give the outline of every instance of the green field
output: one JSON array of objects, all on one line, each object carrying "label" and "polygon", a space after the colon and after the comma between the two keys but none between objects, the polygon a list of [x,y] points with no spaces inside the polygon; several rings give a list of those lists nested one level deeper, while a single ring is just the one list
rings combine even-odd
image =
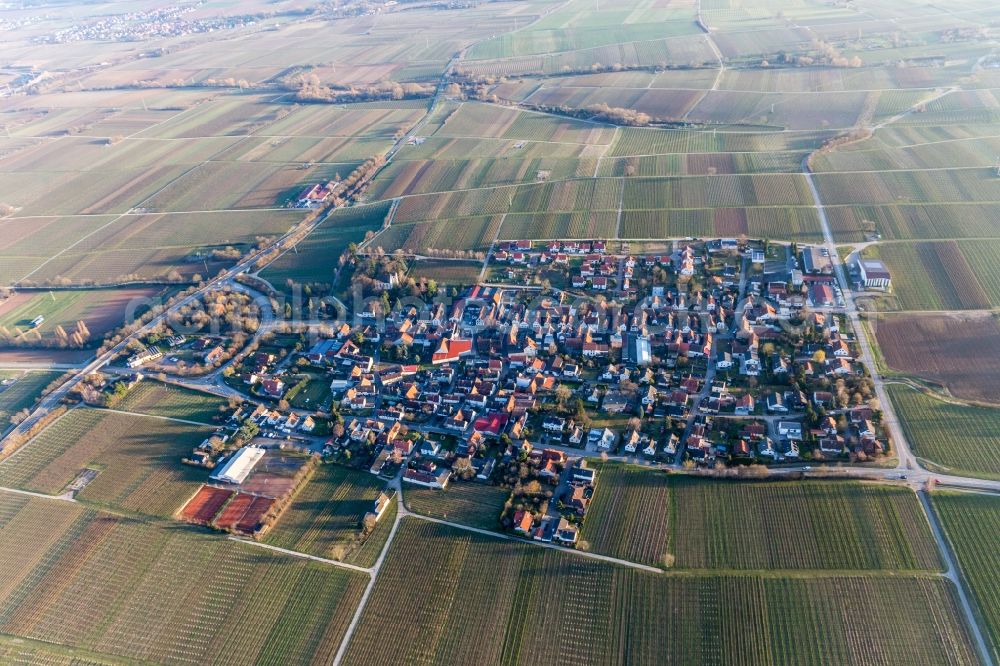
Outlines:
[{"label": "green field", "polygon": [[[8,339],[17,344],[32,345],[36,340],[46,344],[65,344],[70,347],[93,345],[112,329],[119,327],[146,311],[162,294],[161,289],[91,290],[27,293],[19,293],[0,304],[0,340]],[[30,323],[37,317],[44,317],[44,321],[36,327]],[[85,327],[78,338],[72,336],[78,330],[81,320]]]},{"label": "green field", "polygon": [[664,474],[634,466],[606,464],[600,466],[593,503],[586,517],[581,537],[596,552],[656,566],[670,566],[683,569],[759,570],[784,569],[871,570],[936,570],[941,568],[936,548],[916,497],[907,489],[838,481],[794,482],[723,482]]},{"label": "green field", "polygon": [[10,417],[20,411],[31,407],[39,398],[42,390],[59,377],[60,373],[39,371],[26,372],[14,371],[0,371],[0,381],[7,380],[13,380],[12,384],[0,390],[0,433],[8,427]]},{"label": "green field", "polygon": [[264,541],[269,544],[326,558],[341,560],[362,566],[371,566],[378,556],[391,528],[395,513],[395,499],[392,509],[386,511],[373,533],[365,540],[361,539],[360,523],[365,514],[372,510],[375,499],[386,485],[376,476],[330,464],[319,465],[306,486],[297,494],[276,525],[267,534]]},{"label": "green field", "polygon": [[[0,221],[0,283],[8,284],[20,281],[43,283],[66,280],[82,284],[105,284],[141,278],[162,279],[214,274],[223,264],[208,257],[211,250],[232,246],[245,249],[255,244],[260,237],[274,237],[286,232],[305,217],[301,209],[275,211],[248,211],[198,213],[136,214],[119,217],[9,218]],[[192,259],[196,255],[205,255],[208,259]]]},{"label": "green field", "polygon": [[[441,664],[505,664],[582,663],[679,664],[712,663],[751,665],[770,663],[825,664],[976,664],[976,657],[949,582],[938,577],[912,575],[783,577],[778,574],[717,576],[653,574],[589,559],[576,554],[507,541],[409,518],[403,520],[347,651],[345,663],[370,665],[423,662]],[[414,562],[432,563],[415,573]]]},{"label": "green field", "polygon": [[418,280],[424,279],[429,280],[435,280],[438,284],[449,285],[470,285],[477,281],[482,267],[481,261],[467,262],[448,260],[423,260],[411,263],[408,276]]},{"label": "green field", "polygon": [[15,454],[0,464],[0,486],[18,488],[54,495],[60,493],[85,469],[97,470],[99,474],[78,495],[78,499],[98,505],[151,515],[172,516],[208,477],[205,470],[181,464],[179,460],[211,433],[210,429],[153,418],[78,408],[67,413],[50,425]]},{"label": "green field", "polygon": [[1000,558],[994,545],[996,530],[1000,522],[1000,500],[995,496],[953,492],[936,492],[932,494],[933,507],[940,517],[946,535],[957,558],[963,581],[970,591],[980,623],[985,627],[985,635],[995,661],[1000,655],[1000,578],[997,573],[1000,569]]},{"label": "green field", "polygon": [[143,380],[131,389],[120,401],[113,405],[113,409],[208,424],[213,424],[228,404],[222,399],[213,395],[151,380]]},{"label": "green field", "polygon": [[996,455],[1000,450],[1000,409],[956,404],[937,399],[906,386],[890,384],[887,389],[909,443],[918,458],[942,472],[983,478],[1000,479],[1000,465]]},{"label": "green field", "polygon": [[1000,278],[995,269],[1000,253],[1000,239],[925,242],[899,242],[870,247],[865,252],[865,257],[876,256],[884,261],[892,276],[893,293],[902,310],[934,310],[987,309],[1000,305]]},{"label": "green field", "polygon": [[[0,630],[5,636],[43,642],[52,652],[80,648],[85,664],[88,657],[120,663],[262,663],[309,664],[332,659],[367,581],[364,575],[235,543],[197,529],[106,514],[63,502],[21,497],[0,493],[0,553],[4,554],[0,568]],[[8,663],[59,663],[17,660]],[[10,649],[6,640],[0,651]]]},{"label": "green field", "polygon": [[266,268],[260,275],[278,288],[283,288],[288,280],[300,283],[309,283],[313,282],[328,283],[332,282],[337,269],[339,257],[351,243],[359,244],[364,241],[368,232],[375,232],[382,228],[390,208],[389,201],[366,206],[339,210],[332,214],[312,233],[293,250],[284,254]]},{"label": "green field", "polygon": [[496,486],[474,482],[453,482],[444,490],[420,487],[411,484],[404,487],[404,498],[407,508],[414,513],[486,529],[498,529],[500,516],[510,494],[508,490]]}]

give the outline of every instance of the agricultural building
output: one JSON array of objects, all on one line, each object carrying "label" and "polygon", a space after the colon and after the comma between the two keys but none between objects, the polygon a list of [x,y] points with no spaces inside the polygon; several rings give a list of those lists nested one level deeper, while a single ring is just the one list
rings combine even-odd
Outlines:
[{"label": "agricultural building", "polygon": [[859,264],[861,279],[866,287],[883,289],[887,289],[891,283],[891,276],[887,268],[884,263],[878,260],[861,260]]}]

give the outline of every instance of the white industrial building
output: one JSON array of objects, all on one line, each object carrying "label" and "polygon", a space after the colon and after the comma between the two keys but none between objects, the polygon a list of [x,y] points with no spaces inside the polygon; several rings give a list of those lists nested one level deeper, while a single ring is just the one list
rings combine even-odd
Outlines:
[{"label": "white industrial building", "polygon": [[238,451],[219,469],[212,473],[210,478],[216,481],[237,484],[244,482],[265,454],[265,450],[257,446],[246,446]]},{"label": "white industrial building", "polygon": [[876,260],[862,260],[858,262],[862,281],[866,287],[873,288],[886,289],[890,286],[891,280],[891,276],[887,268],[883,262]]}]

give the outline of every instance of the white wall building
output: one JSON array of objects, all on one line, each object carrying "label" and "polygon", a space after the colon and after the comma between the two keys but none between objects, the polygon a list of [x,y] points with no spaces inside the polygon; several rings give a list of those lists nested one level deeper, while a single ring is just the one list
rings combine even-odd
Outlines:
[{"label": "white wall building", "polygon": [[861,278],[866,287],[872,288],[887,289],[891,283],[891,276],[887,268],[883,262],[876,260],[860,260],[859,265]]},{"label": "white wall building", "polygon": [[246,446],[235,453],[222,467],[211,474],[210,478],[217,481],[236,484],[240,484],[245,481],[256,465],[265,455],[265,449],[255,446]]}]

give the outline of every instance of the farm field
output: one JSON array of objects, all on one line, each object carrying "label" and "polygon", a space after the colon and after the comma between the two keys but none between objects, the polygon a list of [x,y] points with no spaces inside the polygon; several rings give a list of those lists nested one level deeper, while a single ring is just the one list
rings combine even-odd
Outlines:
[{"label": "farm field", "polygon": [[598,175],[602,176],[657,177],[729,174],[779,173],[787,174],[800,172],[803,158],[809,153],[797,151],[750,152],[686,152],[606,158],[600,160]]},{"label": "farm field", "polygon": [[1000,279],[995,270],[997,258],[1000,254],[1000,240],[960,240],[954,241],[888,243],[866,249],[864,256],[881,258],[888,267],[893,278],[893,294],[902,310],[969,310],[986,309],[1000,305]]},{"label": "farm field", "polygon": [[391,529],[395,509],[386,511],[373,533],[365,541],[361,540],[360,523],[365,514],[372,510],[375,500],[386,485],[374,475],[331,464],[322,464],[317,467],[308,483],[299,492],[273,528],[268,531],[263,541],[269,544],[330,559],[334,559],[364,566],[371,566],[381,550],[369,547],[369,542],[374,544],[383,543]]},{"label": "farm field", "polygon": [[494,157],[462,160],[432,160],[416,159],[391,163],[378,178],[370,195],[374,198],[385,198],[454,190],[530,183],[545,180],[559,180],[592,175],[596,161],[591,159],[532,157],[514,160]]},{"label": "farm field", "polygon": [[226,405],[226,401],[215,396],[147,379],[140,382],[126,393],[124,397],[114,405],[114,409],[124,411],[196,422],[211,425]]},{"label": "farm field", "polygon": [[303,169],[294,165],[245,162],[222,163],[212,162],[201,165],[174,180],[155,195],[144,202],[143,208],[151,212],[167,212],[233,210],[260,208],[280,208],[289,203],[310,183],[332,180],[335,172],[344,168],[338,165],[330,165]]},{"label": "farm field", "polygon": [[467,217],[412,223],[403,223],[393,224],[371,241],[370,246],[374,248],[380,247],[387,252],[393,252],[398,249],[415,254],[432,256],[438,250],[481,251],[489,248],[500,229],[503,216],[499,215],[490,216]]},{"label": "farm field", "polygon": [[478,278],[481,271],[481,262],[476,261],[468,262],[445,260],[421,260],[411,264],[408,276],[418,281],[422,280],[435,280],[438,284],[449,285],[468,285],[474,283]]},{"label": "farm field", "polygon": [[980,238],[1000,238],[1000,204],[954,203],[933,204],[855,206],[849,205],[824,207],[833,232],[839,242],[861,242],[867,240],[866,234],[877,232],[886,240],[918,240]]},{"label": "farm field", "polygon": [[180,464],[180,459],[211,433],[209,429],[152,418],[88,409],[71,410],[50,425],[15,454],[0,464],[0,485],[53,495],[61,493],[84,469],[96,470],[99,474],[76,496],[82,501],[148,515],[171,516],[197,489],[207,476],[206,470]]},{"label": "farm field", "polygon": [[337,267],[337,260],[351,243],[359,244],[365,240],[367,234],[381,229],[390,210],[390,202],[379,202],[371,205],[342,209],[333,213],[314,231],[296,246],[295,250],[286,253],[273,262],[261,273],[261,277],[269,281],[277,288],[283,288],[289,280],[298,283],[332,283]]},{"label": "farm field", "polygon": [[811,151],[819,148],[825,140],[833,136],[834,132],[813,131],[803,132],[726,132],[702,132],[687,130],[640,127],[620,127],[606,157],[620,157],[654,155],[698,153],[799,151]]},{"label": "farm field", "polygon": [[11,218],[0,220],[0,232],[5,240],[0,241],[0,284],[43,284],[47,283],[106,284],[135,279],[166,279],[215,274],[223,264],[211,258],[211,250],[232,246],[245,249],[255,244],[260,237],[275,237],[286,232],[305,217],[301,210],[256,211],[127,215],[120,217],[76,217],[63,224],[61,219],[45,219]]},{"label": "farm field", "polygon": [[[507,541],[406,517],[400,527],[346,654],[346,664],[392,664],[423,659],[437,663],[556,663],[569,657],[576,663],[611,663],[627,652],[630,664],[701,663],[711,658],[727,664],[794,663],[977,663],[967,632],[960,623],[953,590],[942,578],[902,574],[891,576],[819,576],[815,577],[658,575],[584,558],[574,554]],[[416,577],[411,573],[414,561],[433,561],[436,567]],[[846,619],[856,617],[880,617],[880,622],[860,624]],[[476,641],[454,641],[454,636],[474,632]],[[803,633],[822,640],[799,640]],[[893,651],[905,644],[906,656]]]},{"label": "farm field", "polygon": [[[332,659],[367,580],[364,575],[235,543],[200,530],[115,516],[56,501],[26,498],[0,493],[0,551],[5,553],[0,591],[0,630],[7,636],[42,641],[53,648],[77,648],[114,663],[141,661],[169,664],[197,662],[306,664]],[[233,632],[232,626],[241,626],[247,631]]]},{"label": "farm field", "polygon": [[443,120],[440,128],[433,134],[437,138],[495,138],[507,140],[545,142],[558,144],[608,145],[614,137],[615,128],[610,125],[583,121],[527,111],[519,111],[491,105],[464,103]]},{"label": "farm field", "polygon": [[951,394],[961,399],[1000,403],[1000,323],[994,315],[986,313],[964,315],[884,315],[875,321],[876,336],[884,358],[891,370],[919,377],[946,387]]},{"label": "farm field", "polygon": [[994,496],[941,491],[931,495],[933,505],[941,520],[946,535],[957,558],[963,581],[970,589],[977,616],[985,629],[985,636],[994,660],[1000,655],[1000,606],[997,599],[1000,582],[997,573],[1000,568],[1000,559],[993,545],[993,540],[1000,517],[1000,500]]},{"label": "farm field", "polygon": [[529,56],[521,56],[487,60],[465,60],[458,71],[475,76],[514,76],[563,74],[567,71],[589,71],[595,63],[617,63],[629,67],[658,67],[664,63],[677,63],[708,66],[715,61],[715,56],[705,40],[696,35],[682,35],[665,39],[657,38],[637,42],[625,43]]},{"label": "farm field", "polygon": [[813,208],[784,206],[770,207],[740,208],[689,208],[637,209],[623,210],[620,236],[624,239],[633,238],[642,239],[700,237],[730,237],[743,235],[761,238],[781,238],[799,242],[818,242],[822,240],[822,232],[818,216]]},{"label": "farm field", "polygon": [[584,109],[597,104],[633,109],[646,114],[655,120],[668,121],[684,119],[693,122],[738,126],[743,125],[799,130],[851,128],[861,120],[877,121],[904,111],[929,95],[931,91],[812,91],[770,92],[711,90],[706,94],[696,88],[639,88],[548,86],[543,84],[523,100],[530,104],[550,108]]},{"label": "farm field", "polygon": [[1000,480],[1000,466],[993,452],[1000,451],[1000,408],[979,407],[947,402],[925,394],[907,386],[890,384],[887,389],[907,438],[916,456],[930,468],[953,474]]},{"label": "farm field", "polygon": [[866,173],[863,178],[858,178],[856,173],[817,173],[814,177],[824,205],[852,204],[859,205],[877,205],[962,202],[1000,202],[1000,181],[992,168],[986,168],[940,169],[925,171],[911,171],[901,170]]},{"label": "farm field", "polygon": [[10,424],[9,418],[23,409],[30,408],[38,399],[45,388],[62,374],[58,372],[36,371],[10,371],[0,370],[0,383],[7,381],[13,381],[10,385],[0,388],[0,432],[5,431]]},{"label": "farm field", "polygon": [[[81,343],[95,343],[110,331],[132,320],[134,316],[145,311],[164,290],[161,288],[43,292],[18,292],[0,304],[0,340],[5,336],[20,343],[38,342],[56,344],[79,331]],[[41,315],[45,321],[36,327],[32,327],[31,321]],[[61,328],[67,337],[61,337],[57,332]],[[84,323],[84,329],[77,328],[80,321]],[[82,346],[71,340],[70,346]]]},{"label": "farm field", "polygon": [[499,525],[499,517],[511,492],[500,487],[474,482],[453,482],[444,490],[428,488],[407,484],[403,489],[404,501],[410,511],[423,515],[486,529],[496,529]]},{"label": "farm field", "polygon": [[752,482],[722,483],[683,477],[670,477],[653,471],[613,464],[600,464],[593,503],[585,521],[581,538],[590,543],[593,551],[656,566],[670,566],[681,569],[759,570],[780,569],[828,569],[860,572],[875,569],[936,570],[941,567],[927,523],[914,495],[909,490],[846,482]]}]

